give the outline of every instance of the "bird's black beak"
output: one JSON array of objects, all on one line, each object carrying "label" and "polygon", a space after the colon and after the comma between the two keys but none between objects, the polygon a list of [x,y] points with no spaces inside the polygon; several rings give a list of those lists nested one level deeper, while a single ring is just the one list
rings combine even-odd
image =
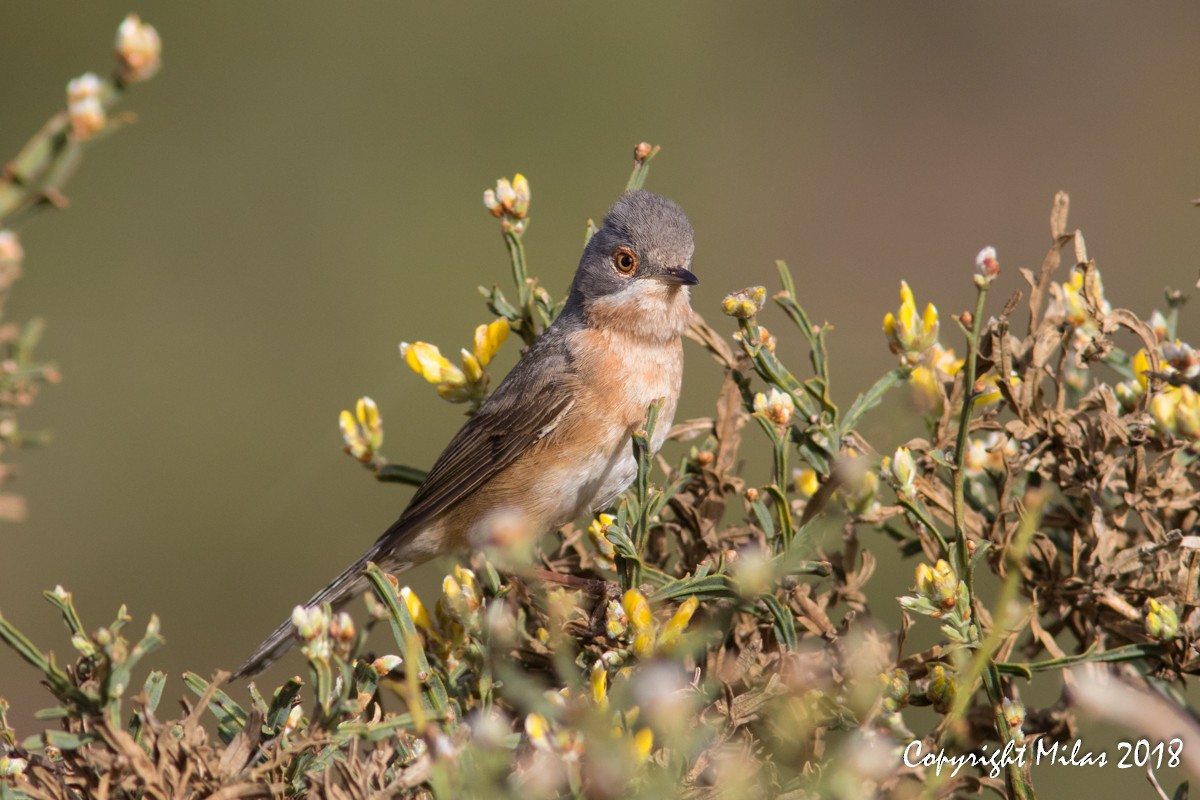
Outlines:
[{"label": "bird's black beak", "polygon": [[663,282],[678,285],[697,285],[699,281],[698,277],[688,269],[681,267],[672,267],[664,270],[660,273],[653,275],[654,278]]}]

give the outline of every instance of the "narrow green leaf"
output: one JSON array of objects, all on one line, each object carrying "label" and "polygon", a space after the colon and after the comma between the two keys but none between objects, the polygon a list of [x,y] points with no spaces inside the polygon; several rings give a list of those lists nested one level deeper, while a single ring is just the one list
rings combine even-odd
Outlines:
[{"label": "narrow green leaf", "polygon": [[1103,651],[1092,651],[1081,654],[1032,663],[1019,663],[997,662],[996,667],[1002,673],[1030,677],[1033,673],[1059,670],[1083,663],[1114,663],[1158,657],[1167,651],[1167,645],[1145,643],[1127,645]]},{"label": "narrow green leaf", "polygon": [[87,636],[87,633],[79,616],[74,607],[71,593],[64,591],[60,593],[57,589],[53,591],[44,591],[43,596],[60,611],[69,631],[73,635]]},{"label": "narrow green leaf", "polygon": [[[395,640],[403,653],[406,649],[407,643],[415,639],[419,641],[417,630],[405,603],[400,602],[396,591],[381,569],[376,564],[372,563],[367,566],[367,574],[376,594],[389,611],[389,619]],[[439,714],[444,714],[448,706],[448,699],[444,685],[439,677],[431,668],[422,648],[417,647],[413,650],[417,658],[417,666],[420,672],[425,678],[425,691],[423,695],[427,697],[430,707]],[[413,665],[410,660],[409,669]]]},{"label": "narrow green leaf", "polygon": [[663,600],[682,599],[694,595],[701,596],[706,595],[710,596],[735,598],[739,596],[734,579],[730,576],[724,573],[700,577],[683,578],[665,585],[656,590],[653,597],[655,601]]},{"label": "narrow green leaf", "polygon": [[[228,744],[236,734],[242,731],[248,718],[247,712],[227,694],[220,689],[216,689],[212,694],[209,703],[209,709],[218,722],[218,732],[223,742]],[[185,685],[198,696],[203,696],[210,684],[198,675],[190,672],[185,672],[183,677]]]},{"label": "narrow green leaf", "polygon": [[774,595],[766,594],[759,598],[771,613],[774,618],[774,628],[780,643],[789,651],[794,650],[797,644],[797,637],[793,615],[780,602]]},{"label": "narrow green leaf", "polygon": [[879,404],[886,393],[896,385],[906,380],[911,373],[910,369],[906,367],[897,367],[884,375],[865,393],[858,396],[850,408],[840,425],[841,432],[846,433],[855,430],[865,413]]},{"label": "narrow green leaf", "polygon": [[275,691],[268,711],[264,718],[264,732],[270,736],[276,735],[284,728],[292,708],[295,704],[304,684],[299,678],[293,677]]}]

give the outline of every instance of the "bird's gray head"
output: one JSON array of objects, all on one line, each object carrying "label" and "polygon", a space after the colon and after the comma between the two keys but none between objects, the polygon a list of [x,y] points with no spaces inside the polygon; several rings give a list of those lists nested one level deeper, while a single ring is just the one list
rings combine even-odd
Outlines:
[{"label": "bird's gray head", "polygon": [[698,283],[698,279],[690,270],[694,247],[693,232],[685,214],[673,201],[650,192],[638,190],[626,193],[610,209],[602,225],[587,244],[572,285],[569,302],[582,310],[595,301],[616,300],[619,295],[664,297],[678,295],[686,302],[686,287]]}]

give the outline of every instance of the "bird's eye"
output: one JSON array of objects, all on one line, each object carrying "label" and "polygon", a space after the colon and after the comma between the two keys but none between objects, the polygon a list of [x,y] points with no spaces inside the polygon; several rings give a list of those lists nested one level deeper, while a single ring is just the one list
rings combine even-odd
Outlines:
[{"label": "bird's eye", "polygon": [[621,247],[614,251],[612,258],[613,267],[620,273],[626,275],[633,273],[637,269],[638,262],[636,254],[630,249],[625,247]]}]

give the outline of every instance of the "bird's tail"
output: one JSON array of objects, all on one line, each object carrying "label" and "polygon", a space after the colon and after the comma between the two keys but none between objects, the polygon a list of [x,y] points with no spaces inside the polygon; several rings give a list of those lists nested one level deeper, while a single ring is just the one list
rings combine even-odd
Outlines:
[{"label": "bird's tail", "polygon": [[[335,608],[340,607],[365,589],[368,583],[365,573],[366,566],[370,561],[385,562],[379,565],[391,572],[401,572],[415,565],[413,561],[399,561],[386,551],[382,537],[379,542],[339,575],[335,580],[315,595],[305,604],[305,608],[313,608],[328,603]],[[294,627],[290,616],[274,630],[256,649],[253,653],[232,675],[233,679],[256,675],[282,657],[295,644]]]}]

